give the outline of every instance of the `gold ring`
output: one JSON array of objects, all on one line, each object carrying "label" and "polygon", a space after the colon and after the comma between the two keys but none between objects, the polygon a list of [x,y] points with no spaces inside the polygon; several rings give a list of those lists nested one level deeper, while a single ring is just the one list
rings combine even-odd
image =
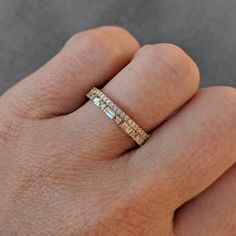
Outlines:
[{"label": "gold ring", "polygon": [[86,96],[98,107],[102,109],[109,118],[111,119],[126,133],[140,146],[144,144],[150,136],[150,134],[148,134],[135,122],[121,109],[109,98],[101,91],[98,89],[94,87],[88,92]]}]

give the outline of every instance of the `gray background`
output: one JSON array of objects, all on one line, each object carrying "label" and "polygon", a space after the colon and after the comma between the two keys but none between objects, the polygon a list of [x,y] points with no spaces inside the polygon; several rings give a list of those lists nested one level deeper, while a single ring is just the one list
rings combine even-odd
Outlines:
[{"label": "gray background", "polygon": [[227,85],[236,86],[236,0],[132,0],[28,0],[0,0],[0,94],[28,74],[32,72],[43,64],[59,50],[70,36],[79,31],[89,28],[107,24],[113,24],[123,26],[132,32],[139,40],[143,44],[150,43],[169,42],[177,44],[186,50],[195,60],[199,66],[202,74],[202,79],[201,86],[218,85]]}]

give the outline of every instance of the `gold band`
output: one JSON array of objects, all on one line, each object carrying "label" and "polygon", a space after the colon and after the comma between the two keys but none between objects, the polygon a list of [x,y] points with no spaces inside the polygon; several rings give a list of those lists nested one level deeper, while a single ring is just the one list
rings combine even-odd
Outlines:
[{"label": "gold band", "polygon": [[137,124],[122,110],[110,99],[106,96],[103,92],[96,88],[92,88],[87,94],[87,97],[91,100],[92,100],[94,104],[103,110],[107,116],[111,119],[118,125],[140,146],[144,144],[150,136],[150,134],[148,134]]}]

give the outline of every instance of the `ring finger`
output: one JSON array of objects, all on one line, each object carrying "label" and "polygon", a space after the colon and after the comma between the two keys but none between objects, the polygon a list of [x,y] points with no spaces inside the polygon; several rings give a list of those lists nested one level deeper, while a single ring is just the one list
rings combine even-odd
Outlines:
[{"label": "ring finger", "polygon": [[[196,65],[182,50],[175,46],[167,44],[158,44],[160,45],[146,46],[138,52],[132,62],[128,65],[103,88],[103,92],[107,95],[146,131],[149,132],[160,124],[185,103],[194,95],[198,88],[199,82],[199,73]],[[99,159],[114,158],[118,156],[135,145],[132,139],[123,131],[103,114],[92,102],[88,102],[78,110],[62,119],[63,125],[60,121],[60,127],[66,127],[63,132],[68,136],[79,137],[81,146],[80,149],[95,156]]]}]

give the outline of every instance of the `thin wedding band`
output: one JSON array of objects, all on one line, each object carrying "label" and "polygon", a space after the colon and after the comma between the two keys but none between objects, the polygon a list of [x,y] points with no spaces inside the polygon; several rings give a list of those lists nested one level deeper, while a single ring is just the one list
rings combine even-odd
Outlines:
[{"label": "thin wedding band", "polygon": [[98,89],[94,87],[88,92],[86,96],[98,107],[104,111],[107,116],[111,119],[127,134],[140,146],[144,144],[150,136],[150,134],[148,134],[136,123],[121,109],[109,98],[101,91]]}]

